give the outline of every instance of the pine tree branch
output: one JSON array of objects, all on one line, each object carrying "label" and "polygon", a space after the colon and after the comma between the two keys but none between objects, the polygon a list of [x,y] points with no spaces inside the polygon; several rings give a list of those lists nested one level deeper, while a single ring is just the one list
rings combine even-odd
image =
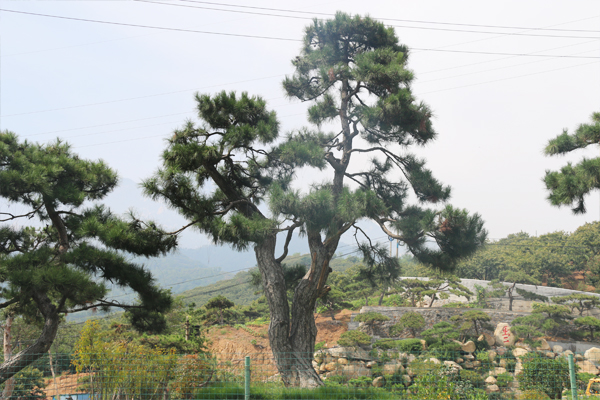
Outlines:
[{"label": "pine tree branch", "polygon": [[18,298],[14,298],[12,299],[2,303],[0,303],[0,309],[6,308],[7,307],[18,302],[19,300]]},{"label": "pine tree branch", "polygon": [[301,226],[303,224],[300,222],[295,222],[294,224],[282,230],[288,230],[286,237],[283,254],[275,260],[278,263],[282,262],[288,254],[288,250],[289,244],[292,238],[292,235],[294,231],[297,227]]},{"label": "pine tree branch", "polygon": [[36,212],[38,212],[43,205],[44,204],[41,204],[35,209],[27,213],[20,215],[14,215],[10,213],[0,212],[0,215],[8,215],[9,217],[5,219],[0,219],[0,222],[5,222],[11,220],[13,220],[19,218],[26,217],[30,219],[34,216]]}]

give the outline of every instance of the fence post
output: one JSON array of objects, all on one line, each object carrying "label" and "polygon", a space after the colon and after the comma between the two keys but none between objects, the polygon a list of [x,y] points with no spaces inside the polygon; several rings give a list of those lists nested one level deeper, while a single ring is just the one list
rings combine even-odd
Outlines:
[{"label": "fence post", "polygon": [[568,357],[569,370],[570,380],[572,399],[573,400],[577,400],[577,394],[576,375],[574,363],[573,354],[569,354]]},{"label": "fence post", "polygon": [[249,400],[250,398],[250,382],[251,378],[250,369],[250,357],[246,355],[245,360],[245,400]]}]

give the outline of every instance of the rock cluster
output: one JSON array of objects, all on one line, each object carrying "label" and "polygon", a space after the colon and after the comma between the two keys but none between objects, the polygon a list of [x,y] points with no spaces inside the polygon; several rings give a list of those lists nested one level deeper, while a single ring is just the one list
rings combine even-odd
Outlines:
[{"label": "rock cluster", "polygon": [[[552,347],[542,338],[540,346],[534,349],[527,344],[518,342],[512,333],[508,324],[499,323],[493,335],[484,332],[477,341],[485,341],[490,348],[486,353],[487,359],[482,359],[481,355],[476,358],[474,354],[477,346],[472,340],[460,345],[461,350],[453,361],[443,361],[444,365],[452,372],[457,372],[463,369],[481,371],[482,363],[489,369],[488,376],[485,380],[485,389],[489,392],[496,392],[501,390],[498,385],[497,379],[498,375],[509,374],[514,378],[506,390],[518,391],[518,382],[516,377],[523,369],[522,358],[532,352],[540,353],[549,358],[566,357],[573,353],[569,350],[564,350],[562,346],[556,345]],[[379,375],[392,375],[401,376],[405,384],[409,385],[417,374],[411,368],[411,363],[418,359],[414,354],[404,353],[396,351],[370,350],[350,347],[338,347],[319,351],[314,356],[313,367],[324,379],[337,375],[342,375],[348,379],[374,376],[373,372],[376,368]],[[600,348],[593,347],[581,355],[575,355],[575,360],[580,372],[584,372],[597,375],[600,371]],[[419,360],[436,364],[443,364],[438,358],[420,356]],[[385,378],[378,377],[373,380],[373,386],[380,387],[385,386]]]}]

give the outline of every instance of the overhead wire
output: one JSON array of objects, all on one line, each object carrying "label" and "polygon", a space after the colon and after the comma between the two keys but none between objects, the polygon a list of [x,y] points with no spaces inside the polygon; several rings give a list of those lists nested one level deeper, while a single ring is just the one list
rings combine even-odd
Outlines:
[{"label": "overhead wire", "polygon": [[[390,18],[372,17],[373,19],[387,21],[391,21],[419,23],[461,26],[481,27],[503,29],[524,29],[539,30],[562,31],[587,32],[600,33],[598,30],[584,30],[539,28],[529,27],[513,26],[491,25],[475,24],[457,23],[421,20],[400,19]],[[261,7],[256,6],[240,5],[228,3],[213,2],[194,0],[178,0],[181,1],[191,3],[198,3],[232,7],[250,9],[258,9],[272,11],[309,14],[314,15],[320,15],[328,17],[332,17],[336,14],[310,11],[305,11],[284,9]],[[590,17],[584,19],[589,19],[598,18],[598,16]]]},{"label": "overhead wire", "polygon": [[[574,38],[578,39],[582,38],[589,39],[600,39],[600,36],[583,36],[561,35],[536,34],[520,33],[516,32],[510,33],[471,30],[431,27],[425,27],[401,25],[387,24],[387,25],[395,28],[414,29],[453,32],[465,33],[488,34],[492,34],[496,35],[500,33],[503,35],[516,36],[542,37],[559,38]],[[308,17],[291,16],[285,15],[275,14],[254,12],[234,10],[220,9],[212,7],[194,6],[171,3],[164,3],[156,1],[146,0],[134,0],[132,1],[153,4],[200,9],[246,14],[285,18],[311,20],[314,18]],[[593,32],[600,33],[597,30]]]}]

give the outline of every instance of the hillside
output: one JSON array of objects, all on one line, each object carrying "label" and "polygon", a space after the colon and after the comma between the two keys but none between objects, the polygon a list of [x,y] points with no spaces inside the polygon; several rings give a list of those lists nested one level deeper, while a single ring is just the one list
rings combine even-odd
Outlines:
[{"label": "hillside", "polygon": [[[237,305],[248,305],[260,296],[260,294],[256,294],[257,290],[248,283],[250,279],[250,270],[238,272],[233,278],[221,280],[212,284],[194,288],[181,293],[180,295],[186,304],[193,303],[199,306],[203,305],[210,299],[218,295],[222,295],[232,301]],[[343,271],[360,263],[360,258],[355,256],[351,256],[346,258],[336,258],[331,261],[331,268],[335,271]],[[286,258],[284,263],[291,264],[310,265],[310,256],[307,254],[302,254],[296,253]]]}]

